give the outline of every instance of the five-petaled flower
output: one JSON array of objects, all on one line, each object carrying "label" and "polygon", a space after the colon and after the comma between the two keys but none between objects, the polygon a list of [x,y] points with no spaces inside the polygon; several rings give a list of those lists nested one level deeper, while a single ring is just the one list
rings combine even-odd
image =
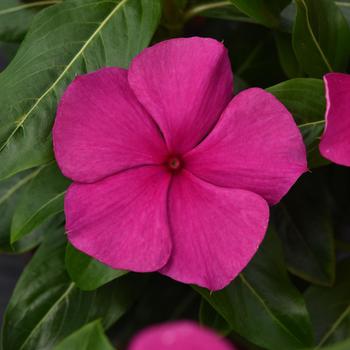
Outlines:
[{"label": "five-petaled flower", "polygon": [[326,113],[326,127],[320,143],[320,151],[323,156],[337,164],[350,166],[350,74],[334,73],[329,73],[324,76],[324,80],[326,89],[327,108]]},{"label": "five-petaled flower", "polygon": [[193,322],[187,321],[177,321],[149,327],[139,333],[132,341],[129,347],[129,350],[208,350],[234,350],[234,347],[225,340],[209,329],[201,327]]},{"label": "five-petaled flower", "polygon": [[69,241],[79,250],[114,268],[143,272],[157,271],[176,280],[217,290],[226,286],[247,264],[258,248],[268,227],[269,205],[277,203],[307,168],[305,147],[300,133],[290,113],[275,97],[259,88],[247,89],[232,99],[233,83],[230,62],[225,47],[214,39],[193,37],[165,41],[146,49],[133,60],[129,69],[106,68],[76,78],[66,91],[60,102],[53,132],[55,155],[63,174],[74,181],[67,193],[65,200],[66,228]]}]

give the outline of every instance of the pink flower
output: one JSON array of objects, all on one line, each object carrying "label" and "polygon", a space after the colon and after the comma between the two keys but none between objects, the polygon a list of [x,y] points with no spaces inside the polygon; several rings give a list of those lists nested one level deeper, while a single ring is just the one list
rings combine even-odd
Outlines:
[{"label": "pink flower", "polygon": [[350,166],[350,75],[338,73],[330,73],[324,76],[324,80],[326,88],[327,107],[326,114],[326,125],[324,133],[320,143],[320,151],[323,156],[335,163],[342,165]]},{"label": "pink flower", "polygon": [[229,344],[226,340],[221,338],[212,331],[206,328],[203,328],[192,322],[186,321],[179,321],[175,322],[169,323],[150,327],[140,332],[133,340],[128,350],[209,350],[234,350],[233,346]]},{"label": "pink flower", "polygon": [[191,38],[165,41],[145,50],[133,60],[129,69],[107,68],[76,78],[66,91],[60,103],[53,131],[55,155],[63,174],[76,182],[69,189],[65,199],[66,227],[69,241],[79,250],[114,268],[142,272],[157,271],[179,281],[196,284],[214,290],[223,288],[245,267],[258,248],[267,228],[269,215],[268,204],[276,204],[306,169],[305,148],[299,131],[287,109],[272,95],[258,88],[249,89],[232,98],[232,75],[228,55],[223,45],[213,39]]}]

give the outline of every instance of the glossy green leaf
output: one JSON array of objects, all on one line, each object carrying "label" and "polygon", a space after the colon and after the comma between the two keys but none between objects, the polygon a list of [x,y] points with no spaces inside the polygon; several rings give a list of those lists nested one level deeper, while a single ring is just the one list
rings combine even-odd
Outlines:
[{"label": "glossy green leaf", "polygon": [[8,67],[0,76],[0,88],[4,93],[0,95],[0,164],[0,178],[4,178],[22,170],[45,163],[53,158],[50,135],[58,101],[64,90],[76,75],[107,66],[127,67],[131,59],[149,43],[156,28],[160,14],[160,0],[70,0],[43,10],[36,16],[30,29],[16,56]]},{"label": "glossy green leaf", "polygon": [[57,231],[46,232],[47,238],[41,246],[24,271],[17,284],[7,309],[4,319],[0,343],[3,350],[37,350],[50,349],[60,341],[88,322],[101,318],[104,327],[108,328],[126,312],[140,292],[140,285],[142,278],[135,279],[133,275],[128,275],[92,292],[83,292],[70,279],[65,269],[64,261],[66,242],[63,227]]},{"label": "glossy green leaf", "polygon": [[25,3],[19,0],[0,0],[0,40],[5,41],[18,41],[22,40],[29,27],[31,22],[33,18],[38,12],[40,10],[47,6],[51,5],[56,4],[63,0],[41,0],[33,1],[29,3]]},{"label": "glossy green leaf", "polygon": [[297,124],[303,124],[324,121],[325,107],[326,103],[325,98],[324,85],[322,80],[309,78],[298,78],[289,80],[283,82],[268,88],[267,90],[279,99],[288,109],[293,115]]},{"label": "glossy green leaf", "polygon": [[56,346],[55,346],[53,350],[114,350],[114,348],[104,333],[104,331],[100,321],[94,321],[84,326],[66,338]]},{"label": "glossy green leaf", "polygon": [[126,274],[129,271],[119,270],[113,269],[102,263],[77,250],[70,244],[68,244],[66,250],[65,262],[68,273],[72,279],[80,289],[88,291],[97,289],[99,287],[113,280]]},{"label": "glossy green leaf", "polygon": [[11,246],[10,237],[11,224],[12,218],[20,200],[20,199],[31,181],[39,174],[40,170],[34,169],[35,170],[26,171],[16,175],[6,180],[0,181],[0,211],[1,215],[0,220],[0,252],[22,252],[30,249],[36,245],[41,239],[41,229],[17,242]]},{"label": "glossy green leaf", "polygon": [[318,169],[311,173],[304,174],[277,206],[272,209],[273,216],[277,231],[282,241],[284,253],[290,271],[300,277],[313,283],[324,285],[330,285],[334,282],[335,274],[335,252],[334,235],[332,221],[332,215],[331,198],[323,174],[323,169]]},{"label": "glossy green leaf", "polygon": [[348,24],[342,13],[333,0],[296,0],[297,10],[297,14],[293,31],[293,46],[298,60],[303,70],[312,77],[318,78],[331,71],[344,71],[348,64],[350,56],[350,32]]},{"label": "glossy green leaf", "polygon": [[302,297],[289,280],[284,264],[280,245],[274,233],[270,231],[255,256],[244,271],[227,287],[220,291],[211,293],[207,290],[195,287],[202,295],[229,324],[233,330],[250,341],[264,348],[273,350],[278,349],[297,349],[311,346],[313,342],[310,320]]},{"label": "glossy green leaf", "polygon": [[30,182],[17,205],[12,221],[11,230],[11,242],[14,243],[25,235],[57,213],[63,212],[64,196],[67,188],[70,183],[68,179],[64,178],[57,166],[53,161],[52,163],[42,167],[37,175]]},{"label": "glossy green leaf", "polygon": [[350,333],[350,281],[349,277],[350,263],[349,258],[348,260],[341,262],[337,269],[336,283],[332,288],[311,286],[305,293],[305,297],[310,314],[318,346],[319,347],[347,339]]},{"label": "glossy green leaf", "polygon": [[255,20],[259,23],[264,25],[268,27],[276,27],[280,24],[279,15],[280,11],[286,6],[287,6],[290,0],[252,0],[248,1],[244,0],[231,0],[232,4],[236,6],[240,10],[247,15]]},{"label": "glossy green leaf", "polygon": [[324,126],[324,118],[326,106],[324,87],[323,81],[318,79],[306,78],[296,78],[278,84],[268,88],[267,90],[280,100],[292,114],[302,133],[307,150],[309,167],[311,168],[329,163],[320,155],[318,148],[319,140],[323,132]]}]

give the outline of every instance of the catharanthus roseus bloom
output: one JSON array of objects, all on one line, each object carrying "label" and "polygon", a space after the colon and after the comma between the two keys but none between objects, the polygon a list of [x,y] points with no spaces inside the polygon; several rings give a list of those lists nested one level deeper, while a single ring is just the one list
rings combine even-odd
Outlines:
[{"label": "catharanthus roseus bloom", "polygon": [[306,169],[305,148],[299,131],[287,109],[272,95],[258,88],[249,89],[232,98],[233,84],[229,58],[223,45],[212,39],[190,38],[165,41],[145,50],[133,60],[129,69],[107,68],[76,78],[66,91],[60,102],[53,132],[55,155],[63,174],[75,181],[69,189],[65,199],[66,227],[69,241],[78,249],[112,267],[140,272],[158,271],[179,281],[196,284],[214,290],[223,288],[245,267],[256,251],[265,234],[269,216],[268,204],[276,204]]},{"label": "catharanthus roseus bloom", "polygon": [[215,333],[209,329],[201,327],[192,322],[186,321],[178,321],[154,326],[147,328],[139,333],[133,340],[128,350],[212,350],[234,350],[233,346],[229,344],[226,340],[221,338]]},{"label": "catharanthus roseus bloom", "polygon": [[350,74],[330,73],[324,76],[324,80],[326,89],[327,108],[326,113],[326,124],[324,133],[320,143],[320,151],[323,156],[335,163],[342,165],[350,166]]}]

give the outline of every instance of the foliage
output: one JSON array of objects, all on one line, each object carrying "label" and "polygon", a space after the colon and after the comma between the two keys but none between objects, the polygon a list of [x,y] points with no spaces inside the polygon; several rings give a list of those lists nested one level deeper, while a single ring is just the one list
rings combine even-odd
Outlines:
[{"label": "foliage", "polygon": [[[109,0],[1,0],[0,9],[0,85],[0,253],[27,254],[31,259],[21,275],[3,318],[0,345],[1,350],[88,349],[113,349],[116,337],[118,348],[123,349],[130,338],[141,327],[156,322],[182,318],[192,318],[216,330],[244,349],[321,349],[338,350],[350,348],[350,285],[349,281],[350,227],[350,170],[329,163],[318,152],[318,143],[323,131],[326,104],[322,75],[332,71],[350,73],[350,0],[320,0]],[[272,209],[269,231],[257,254],[242,273],[224,290],[213,293],[197,287],[184,286],[160,277],[129,273],[112,269],[78,251],[67,242],[64,232],[63,198],[70,182],[61,174],[53,157],[51,132],[58,102],[64,90],[75,76],[107,66],[128,67],[131,59],[150,44],[174,37],[195,35],[212,37],[224,42],[228,49],[235,77],[235,92],[254,86],[260,86],[270,92],[290,110],[303,136],[307,151],[310,173],[305,174],[279,204]],[[112,327],[110,341],[103,332]]]}]

